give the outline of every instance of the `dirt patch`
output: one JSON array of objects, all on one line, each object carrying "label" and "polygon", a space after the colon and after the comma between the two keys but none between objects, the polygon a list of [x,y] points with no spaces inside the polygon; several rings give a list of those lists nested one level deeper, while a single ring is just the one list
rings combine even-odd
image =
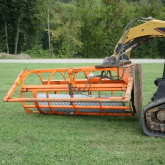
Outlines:
[{"label": "dirt patch", "polygon": [[16,55],[4,53],[0,53],[0,58],[9,59],[26,59],[31,58],[29,55],[25,54],[18,54]]}]

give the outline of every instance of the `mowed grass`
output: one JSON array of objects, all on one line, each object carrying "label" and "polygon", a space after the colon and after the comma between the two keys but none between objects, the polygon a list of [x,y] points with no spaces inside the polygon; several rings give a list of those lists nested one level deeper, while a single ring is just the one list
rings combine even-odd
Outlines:
[{"label": "mowed grass", "polygon": [[[28,164],[45,164],[65,165],[82,164],[92,165],[94,164],[98,165],[103,164],[108,165],[117,164],[131,164],[148,165],[165,164],[165,139],[161,138],[148,137],[144,135],[140,126],[140,121],[137,116],[131,117],[92,116],[82,116],[60,115],[29,114],[25,111],[20,103],[4,103],[2,100],[20,72],[26,67],[28,70],[37,69],[80,67],[90,65],[88,64],[0,64],[0,164],[16,165],[21,164],[25,165]],[[153,83],[154,79],[162,76],[163,68],[163,64],[143,64],[143,89],[144,93],[143,100],[143,108],[149,101],[156,89],[156,87]]]}]

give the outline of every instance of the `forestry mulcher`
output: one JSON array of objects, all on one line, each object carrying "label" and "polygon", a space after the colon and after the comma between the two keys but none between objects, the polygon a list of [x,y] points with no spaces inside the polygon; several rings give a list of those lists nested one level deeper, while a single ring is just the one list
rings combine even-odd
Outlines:
[{"label": "forestry mulcher", "polygon": [[[55,69],[33,70],[29,71],[26,69],[22,71],[6,95],[4,99],[5,102],[21,102],[25,110],[29,113],[61,114],[84,115],[97,115],[120,116],[132,116],[136,114],[140,117],[141,115],[141,125],[144,133],[150,136],[165,137],[165,71],[163,74],[163,78],[159,78],[155,80],[155,84],[158,88],[148,105],[142,110],[143,85],[142,82],[142,68],[140,64],[132,64],[130,60],[130,54],[133,49],[142,44],[156,37],[165,37],[165,21],[156,20],[150,17],[148,18],[138,18],[127,25],[123,33],[123,35],[115,47],[113,55],[106,57],[101,65],[81,67],[79,68],[59,68]],[[20,84],[20,97],[12,97],[14,92]],[[41,84],[29,84],[35,82],[35,74],[39,79]],[[136,21],[141,21],[141,24],[132,28],[132,26]]]}]

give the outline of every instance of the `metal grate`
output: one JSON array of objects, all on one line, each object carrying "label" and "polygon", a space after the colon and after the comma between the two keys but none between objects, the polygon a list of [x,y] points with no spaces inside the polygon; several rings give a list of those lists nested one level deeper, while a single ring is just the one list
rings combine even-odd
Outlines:
[{"label": "metal grate", "polygon": [[[78,106],[100,106],[100,104],[95,102],[75,102],[75,105]],[[70,95],[60,94],[49,94],[49,98],[70,98]],[[55,111],[60,112],[70,113],[75,112],[75,109],[58,108],[54,108]],[[102,112],[101,109],[77,109],[81,112],[100,113]],[[125,113],[125,110],[115,109],[105,109],[104,111],[108,113]],[[125,104],[123,103],[102,103],[102,106],[125,106]],[[97,98],[99,96],[93,95],[74,95],[74,98],[89,98],[93,97]],[[51,102],[51,105],[56,105],[65,106],[70,105],[70,102]],[[37,97],[40,98],[46,98],[46,94],[37,94]],[[42,108],[42,111],[47,112],[51,112],[51,109],[49,108]],[[48,105],[48,103],[46,102],[39,102],[39,105]],[[104,95],[101,95],[101,98],[106,98],[111,96]]]}]

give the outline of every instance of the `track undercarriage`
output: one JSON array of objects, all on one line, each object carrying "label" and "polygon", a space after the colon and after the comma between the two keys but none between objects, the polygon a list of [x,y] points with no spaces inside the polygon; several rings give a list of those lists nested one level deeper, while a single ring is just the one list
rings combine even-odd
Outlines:
[{"label": "track undercarriage", "polygon": [[141,117],[141,125],[145,134],[149,136],[161,137],[165,137],[165,104],[161,104],[165,102],[165,100],[160,100],[163,102],[161,103],[160,101],[154,102],[150,102],[142,112]]},{"label": "track undercarriage", "polygon": [[165,70],[164,68],[163,78],[159,78],[155,80],[155,84],[158,88],[157,90],[151,99],[151,100],[142,112],[141,115],[141,125],[143,130],[146,135],[150,136],[161,137],[165,137]]}]

